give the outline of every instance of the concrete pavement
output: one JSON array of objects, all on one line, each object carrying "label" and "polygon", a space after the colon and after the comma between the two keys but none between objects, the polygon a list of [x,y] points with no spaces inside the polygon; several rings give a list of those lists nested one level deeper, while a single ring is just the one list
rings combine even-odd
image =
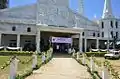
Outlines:
[{"label": "concrete pavement", "polygon": [[26,78],[27,79],[92,79],[89,77],[91,77],[89,73],[87,72],[87,68],[83,66],[78,63],[77,62],[77,61],[72,58],[68,57],[62,57],[64,58],[60,57],[56,57],[54,58],[50,61],[50,62],[43,66],[39,69],[35,71],[34,71],[32,75]]}]

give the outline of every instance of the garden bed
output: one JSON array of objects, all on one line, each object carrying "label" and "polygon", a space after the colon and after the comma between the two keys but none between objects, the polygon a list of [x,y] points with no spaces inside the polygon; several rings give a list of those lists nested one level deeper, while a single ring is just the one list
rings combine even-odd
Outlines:
[{"label": "garden bed", "polygon": [[[10,70],[10,66],[8,66],[3,69],[0,69],[0,79],[8,79],[9,74]],[[5,64],[6,61],[10,61],[9,60],[11,56],[0,56],[0,67],[2,68],[3,64]],[[19,64],[19,68],[18,66],[19,70],[18,68],[18,73],[23,70],[27,68],[31,68],[31,63],[29,63],[25,65]],[[25,61],[31,58],[30,56],[16,56],[23,61]]]},{"label": "garden bed", "polygon": [[[111,64],[115,70],[115,71],[119,72],[118,73],[120,77],[120,58],[119,60],[115,60],[109,59],[108,60]],[[103,62],[105,59],[102,57],[96,57],[97,60]]]}]

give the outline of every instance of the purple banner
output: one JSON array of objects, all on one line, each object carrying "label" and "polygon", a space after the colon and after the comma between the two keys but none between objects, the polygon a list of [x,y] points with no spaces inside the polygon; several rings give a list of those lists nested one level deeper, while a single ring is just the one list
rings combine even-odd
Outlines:
[{"label": "purple banner", "polygon": [[52,43],[67,43],[71,44],[72,42],[72,38],[68,38],[58,37],[52,37]]}]

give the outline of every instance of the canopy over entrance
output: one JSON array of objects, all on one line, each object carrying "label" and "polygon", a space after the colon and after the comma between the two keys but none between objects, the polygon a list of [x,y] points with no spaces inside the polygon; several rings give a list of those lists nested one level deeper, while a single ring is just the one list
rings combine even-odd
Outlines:
[{"label": "canopy over entrance", "polygon": [[[58,45],[62,47],[65,46],[65,47],[68,46],[68,49],[70,45],[71,47],[73,42],[72,39],[72,35],[79,35],[79,47],[78,45],[79,51],[82,51],[82,33],[84,29],[80,28],[68,28],[62,27],[48,26],[38,25],[37,30],[37,38],[36,36],[37,40],[36,38],[37,43],[36,41],[37,46],[37,50],[42,49],[42,47],[43,45],[48,46],[48,44],[54,44],[55,47],[59,46]],[[43,44],[38,44],[40,43],[45,43]],[[40,42],[43,41],[45,42]]]}]

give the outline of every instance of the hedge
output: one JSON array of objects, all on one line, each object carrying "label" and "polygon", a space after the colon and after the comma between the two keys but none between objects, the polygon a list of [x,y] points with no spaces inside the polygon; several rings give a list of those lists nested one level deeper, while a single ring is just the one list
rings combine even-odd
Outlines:
[{"label": "hedge", "polygon": [[100,57],[104,57],[105,54],[107,54],[107,52],[88,52],[85,54],[89,57],[91,56]]},{"label": "hedge", "polygon": [[33,52],[23,51],[0,51],[0,55],[5,56],[11,56],[15,55],[20,56],[30,56],[34,53]]}]

